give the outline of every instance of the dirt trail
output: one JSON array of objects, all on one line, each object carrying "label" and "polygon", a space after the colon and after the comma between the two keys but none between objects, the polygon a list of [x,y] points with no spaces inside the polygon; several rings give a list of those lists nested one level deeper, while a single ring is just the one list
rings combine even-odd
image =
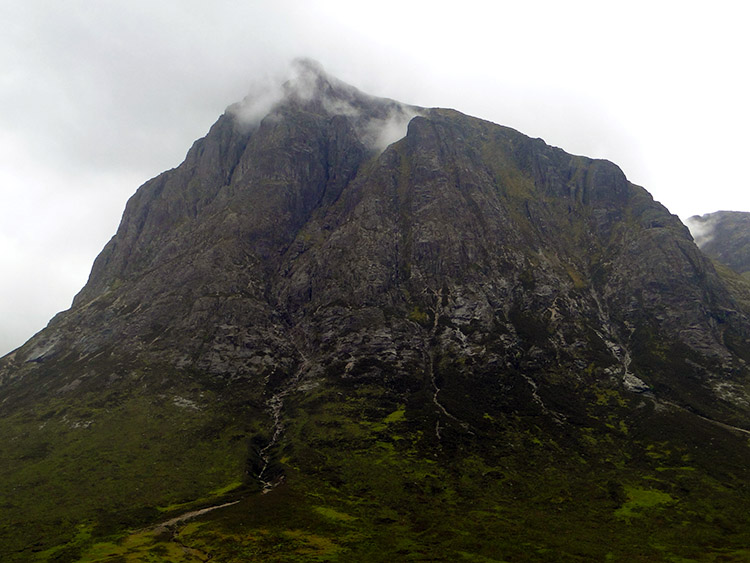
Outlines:
[{"label": "dirt trail", "polygon": [[155,532],[162,531],[175,525],[215,510],[233,505],[239,503],[239,499],[234,501],[230,502],[208,507],[201,509],[187,512],[171,519],[161,523],[154,527]]},{"label": "dirt trail", "polygon": [[725,423],[709,418],[691,411],[688,409],[670,401],[664,400],[663,399],[658,401],[661,403],[691,414],[705,421],[729,431],[739,432],[746,435],[750,435],[750,430],[745,429]]}]

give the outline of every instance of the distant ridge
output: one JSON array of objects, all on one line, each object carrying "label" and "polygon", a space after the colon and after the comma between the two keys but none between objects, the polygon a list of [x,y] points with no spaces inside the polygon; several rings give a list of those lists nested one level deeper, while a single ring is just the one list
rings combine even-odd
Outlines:
[{"label": "distant ridge", "polygon": [[730,267],[740,274],[750,273],[750,212],[719,211],[700,216],[696,215],[688,219],[687,223],[699,247],[710,256]]}]

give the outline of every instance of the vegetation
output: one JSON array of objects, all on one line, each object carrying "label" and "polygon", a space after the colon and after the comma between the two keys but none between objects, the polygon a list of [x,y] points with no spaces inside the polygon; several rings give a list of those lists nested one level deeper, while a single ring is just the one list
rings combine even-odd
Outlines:
[{"label": "vegetation", "polygon": [[[18,439],[8,441],[2,455],[35,457],[49,469],[31,466],[22,475],[3,475],[3,499],[11,504],[18,488],[35,487],[35,515],[24,515],[47,541],[34,547],[4,544],[3,561],[392,561],[396,560],[493,561],[550,560],[741,561],[750,542],[750,516],[747,512],[747,465],[716,466],[714,457],[740,451],[739,459],[750,461],[748,439],[677,410],[659,411],[648,399],[628,397],[610,388],[591,387],[588,417],[574,425],[555,425],[548,418],[505,411],[476,412],[476,397],[446,397],[446,403],[464,407],[461,421],[444,417],[415,396],[405,397],[374,383],[352,382],[334,377],[308,393],[292,395],[284,411],[289,424],[279,449],[286,481],[264,495],[251,475],[238,487],[246,465],[248,431],[226,417],[222,423],[184,415],[190,410],[164,398],[157,411],[147,397],[136,397],[109,407],[108,414],[69,407],[62,419],[52,403],[32,417],[12,419]],[[116,452],[108,450],[113,429],[139,431],[137,442]],[[159,524],[196,508],[234,501],[238,503],[165,527]],[[46,455],[38,420],[54,426],[52,456]],[[46,474],[45,483],[30,482],[31,475]],[[4,521],[4,538],[10,537],[11,520]],[[442,429],[440,438],[432,431],[439,420]],[[74,466],[82,479],[70,479]],[[211,435],[210,448],[200,437]],[[84,428],[80,420],[96,421]]]}]

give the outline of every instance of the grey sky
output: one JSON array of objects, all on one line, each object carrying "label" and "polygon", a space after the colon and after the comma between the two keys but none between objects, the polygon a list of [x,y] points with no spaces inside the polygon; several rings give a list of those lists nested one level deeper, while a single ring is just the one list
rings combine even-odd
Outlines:
[{"label": "grey sky", "polygon": [[750,191],[743,165],[750,148],[746,133],[750,127],[750,87],[744,75],[750,39],[743,27],[747,17],[742,2],[600,2],[379,1],[374,3],[335,1],[88,1],[0,0],[0,191],[0,355],[21,344],[58,311],[66,308],[86,279],[93,259],[116,229],[127,198],[146,180],[179,164],[193,141],[202,136],[228,105],[243,98],[256,80],[268,80],[297,55],[318,59],[327,71],[367,92],[422,106],[447,106],[515,128],[574,153],[610,159],[620,165],[628,176],[681,217],[723,209],[750,210]]}]

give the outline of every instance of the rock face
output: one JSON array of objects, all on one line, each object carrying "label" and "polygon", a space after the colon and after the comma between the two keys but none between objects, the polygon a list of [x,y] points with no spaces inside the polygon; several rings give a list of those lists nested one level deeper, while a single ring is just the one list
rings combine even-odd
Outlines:
[{"label": "rock face", "polygon": [[[641,552],[690,556],[677,522],[690,521],[705,534],[699,549],[740,548],[749,529],[741,495],[727,502],[724,491],[745,482],[748,455],[742,434],[749,426],[750,317],[745,302],[695,246],[686,227],[610,162],[575,156],[506,128],[450,110],[419,108],[368,96],[328,76],[315,63],[301,62],[296,80],[286,84],[271,104],[253,98],[231,107],[189,151],[184,163],[144,184],[128,202],[120,227],[95,262],[88,282],[69,309],[23,346],[0,361],[0,415],[11,444],[7,449],[8,538],[33,524],[41,550],[56,545],[80,558],[95,540],[160,519],[156,507],[209,503],[235,486],[244,503],[272,502],[285,516],[272,525],[229,514],[241,543],[258,556],[303,548],[286,545],[302,526],[328,541],[297,537],[317,556],[373,560],[447,554],[541,558],[518,547],[518,530],[497,507],[526,516],[526,540],[573,558]],[[182,535],[183,544],[224,561],[223,532],[207,523],[204,536]],[[40,488],[69,502],[54,518],[23,506]],[[725,531],[696,516],[697,507],[722,504],[740,522]],[[654,519],[676,523],[644,547],[638,522],[650,526]],[[592,541],[580,530],[603,518],[610,527],[599,532],[614,543]],[[90,540],[76,540],[75,527],[91,523]],[[483,525],[461,515],[467,510],[483,511]],[[158,537],[150,547],[167,550],[172,540]],[[275,542],[255,533],[274,525]],[[85,485],[76,479],[76,470],[92,476]],[[25,558],[24,545],[15,545],[9,552]],[[374,466],[394,474],[388,482]],[[442,524],[424,524],[434,514]]]},{"label": "rock face", "polygon": [[694,216],[688,219],[687,223],[694,235],[696,243],[709,256],[730,267],[738,273],[743,274],[750,273],[750,213],[746,212],[724,211],[720,211],[699,216]]}]

